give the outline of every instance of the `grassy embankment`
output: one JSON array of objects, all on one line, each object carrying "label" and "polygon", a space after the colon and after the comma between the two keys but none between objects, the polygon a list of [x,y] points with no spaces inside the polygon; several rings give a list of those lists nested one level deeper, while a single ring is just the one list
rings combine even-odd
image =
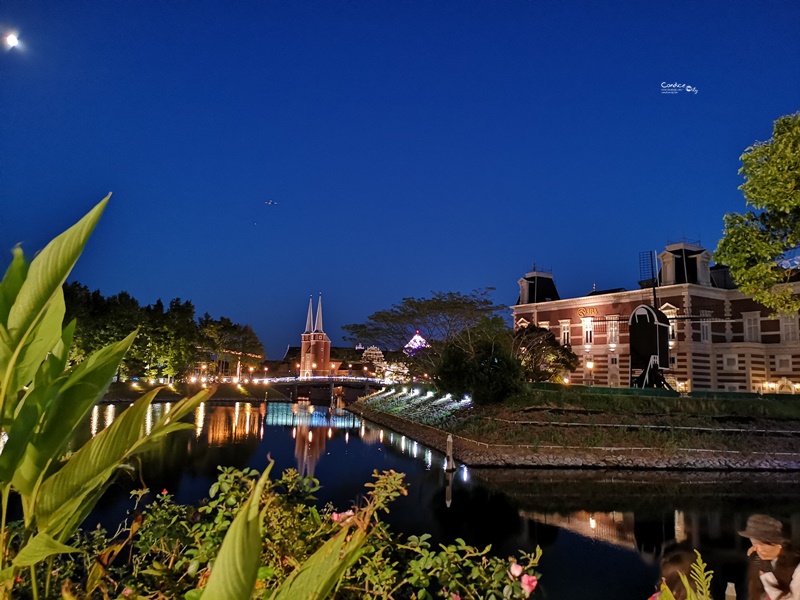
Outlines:
[{"label": "grassy embankment", "polygon": [[427,388],[414,387],[403,393],[402,388],[376,394],[361,401],[367,407],[445,430],[464,437],[489,444],[538,446],[611,447],[655,448],[667,451],[680,448],[747,451],[800,452],[800,399],[796,396],[771,396],[727,395],[692,397],[641,394],[636,396],[626,389],[614,394],[608,389],[553,386],[553,390],[530,388],[498,405],[480,406],[439,396]]}]

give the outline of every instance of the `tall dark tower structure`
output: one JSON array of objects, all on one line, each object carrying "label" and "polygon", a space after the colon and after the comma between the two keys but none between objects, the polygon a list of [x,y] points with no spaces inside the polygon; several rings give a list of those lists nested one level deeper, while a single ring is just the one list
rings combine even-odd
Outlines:
[{"label": "tall dark tower structure", "polygon": [[320,293],[315,320],[313,320],[313,300],[310,296],[309,302],[306,327],[301,337],[300,377],[329,376],[333,374],[330,359],[330,353],[331,341],[323,331],[322,316],[322,302]]}]

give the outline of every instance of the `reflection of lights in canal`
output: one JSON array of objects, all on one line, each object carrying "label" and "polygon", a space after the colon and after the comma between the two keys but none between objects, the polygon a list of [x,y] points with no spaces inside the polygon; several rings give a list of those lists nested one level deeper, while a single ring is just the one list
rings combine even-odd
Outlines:
[{"label": "reflection of lights in canal", "polygon": [[91,436],[94,437],[96,436],[98,432],[99,410],[99,406],[95,405],[92,409],[91,418]]},{"label": "reflection of lights in canal", "polygon": [[205,402],[201,402],[198,406],[195,411],[195,425],[196,437],[199,438],[203,430],[205,418]]},{"label": "reflection of lights in canal", "polygon": [[115,405],[110,404],[105,407],[105,427],[109,427],[114,420],[115,416]]}]

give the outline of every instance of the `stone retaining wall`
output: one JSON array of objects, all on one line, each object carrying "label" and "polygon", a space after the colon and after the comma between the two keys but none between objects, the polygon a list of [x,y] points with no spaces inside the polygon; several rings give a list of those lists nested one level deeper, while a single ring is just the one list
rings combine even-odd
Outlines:
[{"label": "stone retaining wall", "polygon": [[[454,435],[453,453],[455,459],[471,467],[498,467],[600,469],[682,470],[717,470],[800,471],[800,453],[755,453],[685,449],[679,449],[673,452],[649,448],[600,448],[509,446],[491,445]],[[404,435],[441,452],[445,452],[447,432],[357,404],[349,407],[352,412]]]}]

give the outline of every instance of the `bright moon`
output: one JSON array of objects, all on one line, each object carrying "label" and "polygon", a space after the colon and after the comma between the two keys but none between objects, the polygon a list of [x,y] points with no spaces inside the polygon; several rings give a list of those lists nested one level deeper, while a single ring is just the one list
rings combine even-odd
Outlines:
[{"label": "bright moon", "polygon": [[10,48],[11,47],[15,47],[19,44],[19,40],[17,36],[13,34],[10,34],[6,36],[6,41]]}]

